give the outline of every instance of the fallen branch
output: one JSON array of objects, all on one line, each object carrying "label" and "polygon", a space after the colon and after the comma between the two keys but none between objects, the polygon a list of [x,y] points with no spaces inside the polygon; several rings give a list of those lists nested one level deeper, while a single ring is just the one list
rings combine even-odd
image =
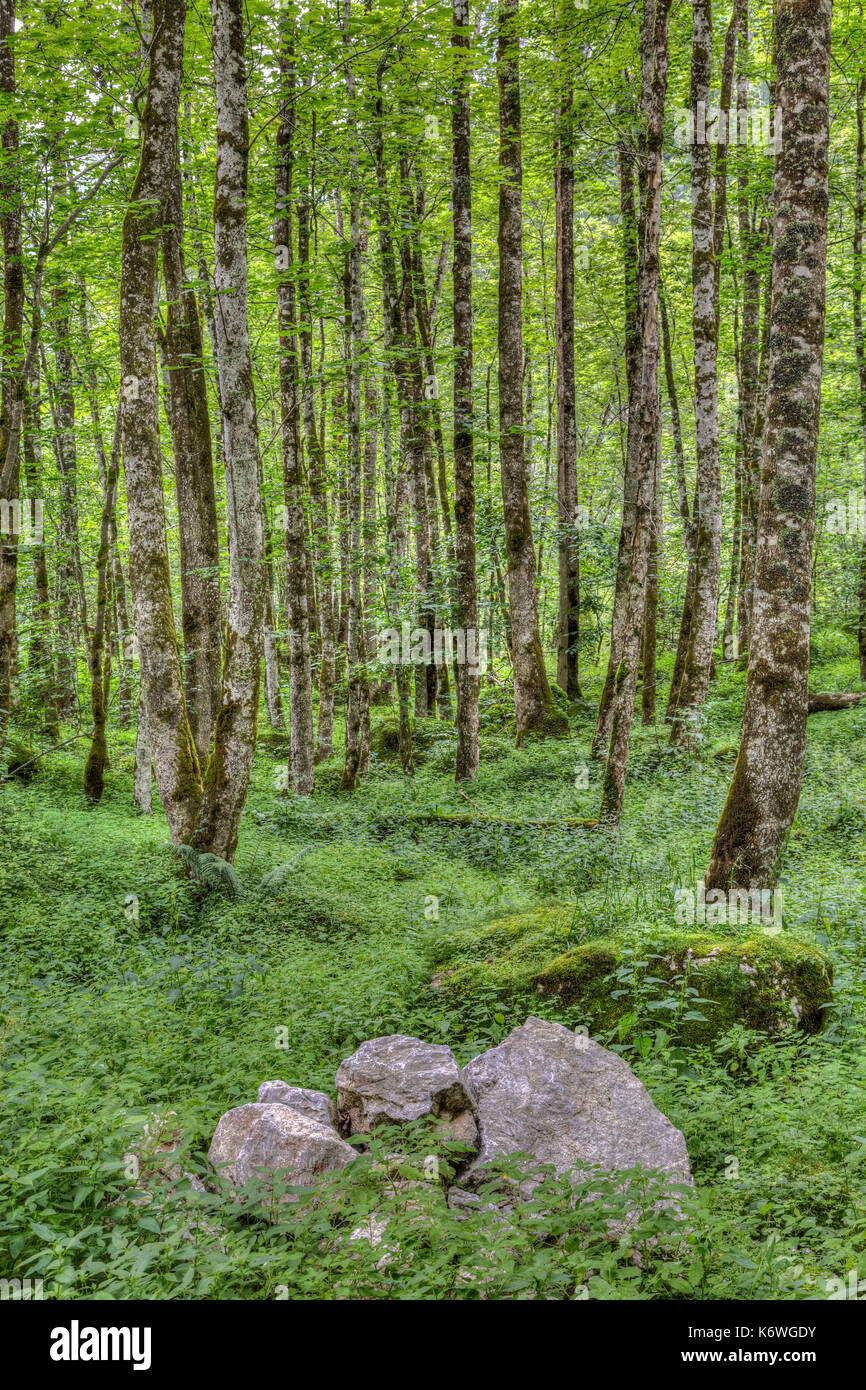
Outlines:
[{"label": "fallen branch", "polygon": [[810,694],[808,698],[807,714],[819,712],[835,711],[853,707],[866,698],[866,692],[862,693],[823,692]]},{"label": "fallen branch", "polygon": [[458,826],[467,826],[491,824],[516,828],[573,828],[577,827],[588,828],[595,827],[598,823],[597,819],[575,818],[560,818],[536,820],[528,820],[494,816],[486,814],[480,817],[462,813],[412,813],[406,819]]},{"label": "fallen branch", "polygon": [[21,771],[34,765],[44,757],[53,752],[63,748],[74,742],[92,736],[88,734],[80,733],[62,742],[52,746],[25,762],[16,765],[13,771],[8,772],[0,778],[0,786],[13,778],[18,777]]}]

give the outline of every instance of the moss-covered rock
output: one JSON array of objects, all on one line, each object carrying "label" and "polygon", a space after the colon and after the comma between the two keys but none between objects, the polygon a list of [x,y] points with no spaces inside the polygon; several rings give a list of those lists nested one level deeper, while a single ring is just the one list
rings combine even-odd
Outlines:
[{"label": "moss-covered rock", "polygon": [[[412,738],[413,760],[422,762],[429,751],[444,743],[451,744],[457,736],[451,724],[432,717],[421,719],[410,719]],[[373,725],[370,740],[371,752],[384,762],[399,762],[400,755],[399,738],[399,720],[395,715]]]},{"label": "moss-covered rock", "polygon": [[[399,718],[392,717],[374,725],[371,729],[370,744],[372,754],[385,761],[399,761],[400,753],[400,733]],[[413,751],[415,744],[415,732],[414,719],[411,723],[413,742]]]},{"label": "moss-covered rock", "polygon": [[707,1041],[738,1023],[771,1035],[796,1029],[813,1034],[821,1029],[832,992],[832,968],[821,952],[788,934],[755,933],[724,937],[660,929],[642,938],[606,938],[576,942],[572,910],[557,906],[494,922],[483,928],[459,934],[441,948],[436,983],[450,993],[468,996],[481,989],[496,989],[504,995],[536,991],[570,1006],[579,1005],[594,1031],[606,1031],[635,1009],[660,1023],[673,1024],[678,1037],[687,1045]]},{"label": "moss-covered rock", "polygon": [[6,776],[24,783],[30,782],[37,770],[37,765],[33,760],[37,755],[22,743],[18,742],[9,745],[5,751],[5,766]]}]

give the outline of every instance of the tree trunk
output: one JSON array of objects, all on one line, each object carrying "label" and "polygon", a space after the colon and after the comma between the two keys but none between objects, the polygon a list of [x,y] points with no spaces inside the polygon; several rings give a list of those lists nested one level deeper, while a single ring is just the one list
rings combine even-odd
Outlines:
[{"label": "tree trunk", "polygon": [[557,373],[557,435],[558,571],[557,683],[571,698],[580,699],[579,670],[579,531],[577,525],[578,490],[577,483],[574,350],[574,246],[573,87],[569,66],[573,36],[574,0],[563,0],[559,60],[562,86],[556,142],[555,191],[556,225],[556,265],[555,334]]},{"label": "tree trunk", "polygon": [[247,293],[248,270],[247,247],[248,106],[242,0],[212,0],[213,42],[217,111],[217,162],[214,211],[216,318],[220,388],[223,413],[230,566],[229,598],[220,705],[212,754],[205,779],[201,811],[195,837],[197,847],[232,861],[237,845],[240,819],[246,798],[256,736],[260,677],[264,586],[264,559],[262,507],[258,483],[258,433],[249,339]]},{"label": "tree trunk", "polygon": [[498,347],[500,466],[505,527],[517,739],[518,747],[528,732],[561,731],[562,718],[554,714],[539,632],[533,539],[529,508],[524,451],[522,383],[523,373],[522,292],[522,174],[518,10],[517,0],[499,0],[497,60],[500,127]]},{"label": "tree trunk", "polygon": [[712,75],[712,0],[694,0],[691,84],[691,106],[696,133],[691,155],[692,221],[692,285],[696,443],[696,500],[694,538],[695,581],[688,643],[677,708],[671,727],[670,744],[696,751],[699,745],[698,724],[706,698],[718,626],[721,545],[721,483],[718,418],[718,349],[720,266],[726,210],[728,124],[739,6],[742,0],[736,0],[727,33],[721,81],[719,124],[716,169],[714,191],[710,143],[700,139],[700,129],[709,107]]},{"label": "tree trunk", "polygon": [[141,814],[152,814],[152,764],[148,728],[147,712],[144,700],[143,687],[140,687],[138,707],[133,790],[133,804]]},{"label": "tree trunk", "polygon": [[[4,258],[4,297],[2,387],[0,398],[0,460],[5,461],[19,403],[23,398],[24,383],[22,377],[23,351],[24,280],[23,275],[21,194],[18,170],[19,150],[18,124],[11,112],[16,92],[14,53],[10,41],[16,25],[14,0],[0,0],[0,87],[9,113],[2,126],[3,172],[0,187],[1,217]],[[0,535],[0,751],[4,745],[12,700],[13,671],[16,647],[16,602],[18,551],[18,534],[14,523],[10,523],[9,535]],[[13,473],[3,488],[4,501],[14,503],[19,497],[20,466],[17,456]]]},{"label": "tree trunk", "polygon": [[279,366],[283,478],[286,515],[285,533],[290,641],[290,762],[293,787],[298,794],[310,794],[314,785],[314,728],[302,478],[297,328],[293,272],[292,189],[295,128],[296,124],[294,33],[285,20],[279,68],[283,85],[277,153],[274,241],[280,277],[277,290],[280,350]]},{"label": "tree trunk", "polygon": [[356,94],[349,30],[351,19],[351,0],[343,0],[342,12],[346,91],[350,134],[349,189],[350,206],[348,260],[349,318],[349,354],[347,364],[347,409],[349,442],[347,487],[350,567],[348,603],[347,646],[348,681],[344,770],[340,784],[340,790],[352,791],[356,789],[361,757],[361,725],[367,678],[366,674],[362,595],[362,485],[361,388],[364,327],[360,230],[361,183],[358,162],[358,134],[354,111]]},{"label": "tree trunk", "polygon": [[163,270],[167,303],[165,355],[170,387],[170,419],[175,466],[181,570],[181,595],[185,690],[189,721],[201,766],[207,762],[219,705],[221,653],[219,569],[219,547],[210,422],[202,354],[202,336],[194,290],[187,281],[183,241],[183,208],[180,167],[176,165],[171,182],[167,210],[169,218],[162,231]]},{"label": "tree trunk", "polygon": [[104,481],[104,496],[100,527],[100,537],[97,561],[97,587],[96,610],[91,640],[90,670],[91,684],[91,711],[93,726],[90,748],[84,771],[84,794],[90,805],[100,802],[104,787],[104,773],[107,761],[106,722],[106,689],[110,672],[110,650],[104,666],[103,660],[106,649],[106,632],[109,609],[110,522],[114,512],[120,464],[121,422],[122,404],[118,402],[113,441]]},{"label": "tree trunk", "polygon": [[[455,776],[457,782],[476,780],[479,766],[479,670],[480,649],[475,522],[471,178],[470,91],[471,75],[470,0],[452,0],[452,135],[453,281],[454,412],[453,445],[455,488],[454,522],[455,528],[456,625],[464,633],[464,660],[455,664],[458,739]],[[468,659],[467,637],[475,638],[476,664]]]},{"label": "tree trunk", "polygon": [[[617,672],[620,660],[630,568],[630,556],[634,538],[637,483],[640,394],[640,363],[642,347],[639,307],[640,282],[639,228],[635,209],[634,190],[635,156],[629,139],[626,135],[617,146],[622,233],[626,377],[628,401],[628,416],[623,488],[623,502],[611,625],[610,650],[593,739],[592,756],[598,758],[606,756],[610,741]],[[623,102],[619,119],[625,119],[630,104]]]},{"label": "tree trunk", "polygon": [[122,445],[128,509],[131,580],[140,657],[142,696],[147,712],[149,742],[161,797],[174,843],[190,841],[201,799],[200,770],[187,716],[174,618],[164,512],[158,416],[158,386],[153,334],[156,299],[158,235],[166,217],[166,202],[174,170],[186,0],[154,0],[154,26],[140,163],[124,221],[121,281],[120,346],[123,400]]},{"label": "tree trunk", "polygon": [[819,427],[825,315],[829,128],[829,72],[832,0],[779,0],[776,11],[777,98],[782,114],[782,143],[775,166],[772,316],[752,624],[741,744],[731,786],[716,834],[706,880],[709,888],[772,886],[782,851],[799,801],[805,761],[815,477]]},{"label": "tree trunk", "polygon": [[335,674],[335,644],[333,565],[329,529],[327,488],[324,452],[316,421],[314,388],[312,380],[312,313],[309,272],[310,204],[308,192],[303,188],[297,202],[298,238],[298,291],[301,319],[299,333],[302,397],[302,410],[307,456],[311,517],[312,545],[318,579],[318,607],[321,642],[319,677],[319,704],[315,763],[325,761],[333,752],[333,721]]},{"label": "tree trunk", "polygon": [[640,378],[640,410],[636,444],[638,459],[634,536],[631,548],[628,585],[622,634],[622,648],[614,686],[610,744],[603,785],[600,819],[618,825],[622,809],[634,710],[635,693],[641,652],[649,542],[652,526],[659,417],[658,368],[659,343],[658,320],[658,287],[663,130],[668,68],[667,38],[670,0],[655,0],[650,49],[644,55],[641,104],[645,128],[646,186],[644,210],[644,246],[640,269],[639,302],[643,318]]},{"label": "tree trunk", "polygon": [[[36,698],[42,708],[46,731],[56,742],[59,737],[56,706],[51,635],[51,603],[45,543],[43,539],[32,546],[34,598],[29,664],[36,681]],[[39,429],[39,379],[37,367],[31,377],[31,387],[25,407],[25,428],[23,440],[23,454],[26,482],[30,499],[41,499],[42,493],[41,447]]]},{"label": "tree trunk", "polygon": [[[861,72],[857,86],[856,99],[857,139],[854,238],[853,244],[854,258],[853,315],[855,350],[858,374],[860,419],[864,454],[864,495],[866,495],[866,344],[864,338],[862,303],[864,204],[866,200],[866,182],[864,178],[866,143],[864,136],[864,103],[866,99],[866,77]],[[866,537],[861,543],[858,595],[858,648],[860,679],[866,681]]]}]

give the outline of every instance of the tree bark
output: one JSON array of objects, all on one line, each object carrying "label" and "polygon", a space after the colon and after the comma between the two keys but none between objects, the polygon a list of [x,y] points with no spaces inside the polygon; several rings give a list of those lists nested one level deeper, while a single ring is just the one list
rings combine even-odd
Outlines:
[{"label": "tree bark", "polygon": [[[866,202],[866,138],[864,134],[864,104],[866,100],[866,79],[861,70],[856,89],[856,110],[857,132],[854,235],[853,244],[854,259],[853,316],[855,351],[858,374],[860,421],[864,455],[864,499],[866,499],[866,353],[862,309],[864,206]],[[861,680],[866,680],[866,537],[861,543],[858,591],[858,655]]]},{"label": "tree bark", "polygon": [[[699,721],[706,698],[718,626],[721,549],[721,482],[718,418],[718,352],[720,265],[726,209],[728,122],[740,0],[736,0],[727,33],[721,79],[719,123],[716,168],[713,188],[711,145],[696,138],[691,153],[693,330],[696,437],[696,500],[694,538],[695,581],[688,644],[678,702],[671,729],[670,744],[696,752],[699,745]],[[691,101],[696,137],[699,132],[701,107],[705,114],[709,108],[712,74],[712,0],[694,0]]]},{"label": "tree bark", "polygon": [[293,271],[292,194],[294,142],[296,124],[294,32],[285,20],[279,66],[283,90],[277,148],[274,242],[281,272],[277,290],[280,353],[279,364],[283,480],[286,517],[285,535],[290,639],[290,767],[294,791],[307,796],[314,787],[314,728],[309,620],[305,544],[305,521],[303,505],[297,327]]},{"label": "tree bark", "polygon": [[782,140],[775,167],[772,315],[753,609],[741,744],[732,783],[716,834],[706,880],[708,888],[771,886],[800,797],[805,759],[816,459],[819,429],[825,317],[829,130],[829,75],[832,0],[779,0],[776,12],[777,99],[782,113]]},{"label": "tree bark", "polygon": [[168,220],[162,230],[163,270],[167,303],[167,323],[164,347],[170,387],[170,419],[175,465],[181,569],[181,600],[184,649],[184,681],[189,721],[201,766],[206,765],[219,705],[221,654],[219,564],[219,546],[211,434],[203,360],[201,329],[194,290],[187,282],[183,238],[183,206],[180,167],[176,163],[168,196]]},{"label": "tree bark", "polygon": [[214,210],[216,327],[225,456],[230,575],[220,708],[195,839],[196,847],[232,861],[237,845],[240,820],[246,798],[256,737],[261,663],[264,596],[264,555],[262,509],[258,480],[258,428],[250,351],[248,317],[247,189],[248,177],[248,102],[242,0],[212,0],[213,44],[217,110],[217,161]]},{"label": "tree bark", "polygon": [[[15,426],[15,414],[23,400],[24,383],[22,378],[23,348],[24,282],[22,256],[22,222],[20,177],[18,171],[19,149],[19,130],[15,116],[9,113],[2,127],[3,176],[0,188],[1,218],[4,259],[4,297],[2,381],[0,385],[0,459],[5,461],[10,438]],[[14,525],[10,525],[10,534],[0,536],[0,751],[4,746],[11,709],[13,677],[16,646],[16,602],[18,555],[18,535]],[[16,89],[14,53],[10,41],[15,29],[14,0],[0,0],[0,88],[8,105],[14,100]],[[15,502],[19,497],[20,466],[16,456],[14,470],[3,491],[6,502]]]},{"label": "tree bark", "polygon": [[[610,742],[617,671],[620,660],[636,514],[640,396],[640,366],[642,347],[640,316],[640,241],[634,194],[635,157],[630,134],[626,131],[618,143],[617,156],[619,184],[623,265],[626,379],[628,401],[626,446],[623,485],[623,501],[612,614],[609,655],[593,739],[592,754],[595,758],[606,756]],[[630,111],[630,103],[622,102],[619,117],[624,122]]]},{"label": "tree bark", "polygon": [[579,699],[579,531],[577,525],[578,489],[577,479],[574,350],[574,232],[573,87],[569,64],[574,35],[574,0],[563,0],[559,40],[559,60],[561,88],[555,165],[556,257],[555,332],[557,377],[557,435],[558,569],[557,683],[570,698]]},{"label": "tree bark", "polygon": [[362,595],[362,485],[361,386],[364,337],[360,212],[361,188],[358,158],[358,136],[355,109],[356,91],[349,31],[351,19],[351,0],[343,0],[342,13],[346,92],[350,135],[349,188],[350,207],[348,257],[349,325],[349,354],[347,364],[347,405],[349,444],[348,459],[348,513],[350,562],[347,635],[348,682],[344,768],[340,784],[340,790],[351,791],[356,789],[361,757],[361,725],[367,678],[366,674]]},{"label": "tree bark", "polygon": [[629,579],[622,634],[622,649],[615,680],[610,743],[602,791],[600,820],[618,825],[623,804],[642,639],[646,578],[654,494],[659,417],[658,368],[659,343],[658,320],[658,289],[663,131],[668,67],[667,36],[671,0],[655,0],[649,61],[644,61],[641,102],[645,128],[646,184],[643,224],[644,244],[640,267],[639,302],[643,317],[640,380],[640,410],[636,444],[638,460],[634,537],[630,552]]},{"label": "tree bark", "polygon": [[174,170],[186,0],[154,0],[154,27],[139,167],[124,222],[121,281],[120,346],[123,400],[121,420],[123,461],[127,494],[130,552],[130,573],[140,657],[142,698],[147,711],[149,743],[160,793],[174,843],[190,841],[201,799],[200,770],[187,716],[174,619],[164,511],[158,417],[158,386],[153,334],[156,300],[158,235],[166,217],[166,202]]},{"label": "tree bark", "polygon": [[301,190],[297,203],[298,237],[298,294],[301,319],[299,332],[302,396],[302,412],[307,455],[311,518],[312,543],[318,580],[318,607],[321,642],[319,676],[319,703],[315,763],[326,760],[333,752],[333,725],[335,670],[335,631],[333,565],[329,528],[327,487],[324,451],[316,420],[312,346],[312,314],[309,267],[310,223],[310,202],[307,187]]},{"label": "tree bark", "polygon": [[84,794],[89,804],[97,804],[101,799],[104,787],[104,773],[107,761],[106,722],[107,705],[106,690],[110,673],[110,651],[106,661],[106,632],[109,612],[110,556],[110,525],[115,506],[120,463],[121,427],[122,404],[118,402],[112,446],[104,481],[104,495],[100,526],[100,536],[97,560],[97,596],[90,657],[92,737],[84,772]]},{"label": "tree bark", "polygon": [[[454,519],[455,538],[456,622],[466,637],[473,633],[477,658],[481,657],[478,623],[478,600],[475,515],[473,365],[471,143],[470,120],[471,47],[470,0],[452,0],[452,94],[453,332],[454,362],[453,391],[454,413],[453,444],[455,488]],[[479,671],[466,657],[455,665],[458,740],[455,775],[456,782],[476,780],[479,766]]]},{"label": "tree bark", "polygon": [[522,232],[522,175],[518,0],[499,0],[497,58],[500,133],[499,150],[500,173],[498,246],[499,254],[498,351],[500,466],[505,528],[517,739],[518,746],[529,732],[562,731],[562,718],[554,714],[539,632],[533,537],[528,500],[523,431]]}]

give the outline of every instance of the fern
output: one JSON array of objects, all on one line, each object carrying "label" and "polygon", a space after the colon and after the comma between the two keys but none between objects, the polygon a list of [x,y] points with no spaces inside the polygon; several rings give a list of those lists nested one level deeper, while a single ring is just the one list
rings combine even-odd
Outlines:
[{"label": "fern", "polygon": [[309,847],[305,846],[291,860],[272,869],[265,875],[258,886],[259,892],[267,892],[280,889],[290,877],[292,868],[297,861],[308,851]]},{"label": "fern", "polygon": [[227,860],[208,852],[200,852],[190,845],[182,844],[175,847],[175,852],[195,879],[210,891],[219,892],[234,902],[243,896],[243,889],[235,869]]}]

